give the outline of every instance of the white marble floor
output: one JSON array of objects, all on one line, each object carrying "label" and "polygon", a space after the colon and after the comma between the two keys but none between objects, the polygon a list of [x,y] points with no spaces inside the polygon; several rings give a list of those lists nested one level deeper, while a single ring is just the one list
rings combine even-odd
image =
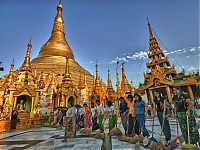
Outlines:
[{"label": "white marble floor", "polygon": [[[58,130],[54,128],[44,127],[40,127],[22,131],[23,130],[13,132],[5,133],[0,133],[0,150],[19,150],[23,149],[32,150],[100,150],[102,147],[103,141],[99,139],[95,139],[90,136],[83,135],[78,132],[77,131],[77,136],[74,138],[68,138],[68,142],[64,143],[60,140],[62,140],[64,136],[64,129]],[[138,143],[136,144],[131,144],[124,142],[120,141],[114,136],[111,137],[112,149],[115,150],[145,150],[144,146],[143,145]],[[176,130],[176,124],[174,119],[170,119],[170,123],[172,136],[172,144],[174,145],[173,143],[177,137]],[[155,120],[154,132],[155,130],[154,136],[158,141],[159,139],[160,135],[160,128],[159,123],[157,117]],[[150,135],[151,133],[152,124],[152,119],[147,119],[146,122],[147,130],[148,128]],[[177,146],[172,149],[174,149],[181,150],[181,146]],[[144,139],[144,145],[148,143],[148,139]],[[181,132],[179,128],[179,132],[181,136]],[[163,140],[164,142],[164,138],[163,136]]]}]

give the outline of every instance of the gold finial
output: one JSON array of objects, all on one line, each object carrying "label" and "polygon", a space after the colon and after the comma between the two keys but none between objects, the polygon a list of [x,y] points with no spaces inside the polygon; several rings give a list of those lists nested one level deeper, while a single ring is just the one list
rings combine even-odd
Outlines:
[{"label": "gold finial", "polygon": [[148,25],[149,29],[150,37],[153,37],[153,32],[151,27],[150,22],[148,19],[148,18],[147,16]]},{"label": "gold finial", "polygon": [[64,21],[62,17],[62,5],[60,0],[59,3],[57,7],[57,15],[54,21],[57,22],[63,23],[64,25]]}]

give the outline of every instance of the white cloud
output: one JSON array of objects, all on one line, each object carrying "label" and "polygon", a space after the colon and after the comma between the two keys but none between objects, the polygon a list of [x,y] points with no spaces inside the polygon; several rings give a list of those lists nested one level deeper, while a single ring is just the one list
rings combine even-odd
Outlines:
[{"label": "white cloud", "polygon": [[123,57],[116,57],[115,60],[112,60],[109,62],[110,64],[115,63],[118,61],[122,61],[129,62],[131,60],[146,59],[147,57],[147,53],[149,52],[139,51],[141,52],[131,53],[123,54]]},{"label": "white cloud", "polygon": [[[106,60],[106,64],[114,64],[118,62],[119,61],[126,62],[130,62],[128,61],[134,60],[147,59],[148,57],[148,55],[146,55],[150,52],[144,51],[140,51],[138,52],[132,53],[130,52],[122,54],[122,56],[119,56],[117,57],[113,60]],[[200,46],[196,47],[191,47],[180,49],[175,50],[171,51],[163,49],[163,50],[165,54],[166,55],[175,54],[179,54],[191,52],[195,52],[199,51],[200,53]],[[96,62],[92,61],[88,61],[90,62],[86,62],[86,64],[93,64]],[[200,55],[199,53],[198,55],[194,55],[199,57]],[[185,57],[187,58],[191,57],[189,56],[189,55]],[[172,60],[174,60],[173,58]]]},{"label": "white cloud", "polygon": [[200,46],[196,47],[190,47],[176,50],[172,51],[163,50],[165,51],[163,52],[167,55],[172,54],[178,54],[190,52],[195,52],[200,51]]}]

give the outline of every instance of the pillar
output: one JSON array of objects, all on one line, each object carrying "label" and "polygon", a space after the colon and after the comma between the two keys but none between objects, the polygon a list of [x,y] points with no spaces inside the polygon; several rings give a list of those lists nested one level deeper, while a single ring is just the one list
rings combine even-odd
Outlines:
[{"label": "pillar", "polygon": [[149,91],[151,102],[152,103],[154,98],[153,97],[153,93],[151,89],[149,89]]},{"label": "pillar", "polygon": [[51,112],[54,112],[55,106],[55,98],[54,100],[52,96],[52,108]]},{"label": "pillar", "polygon": [[30,112],[34,112],[34,107],[35,97],[30,97],[31,99],[31,108]]},{"label": "pillar", "polygon": [[14,101],[13,106],[14,110],[16,108],[17,98],[18,97],[14,97]]},{"label": "pillar", "polygon": [[187,85],[188,91],[189,94],[192,101],[194,101],[194,97],[193,92],[191,86],[192,85]]},{"label": "pillar", "polygon": [[166,89],[167,96],[169,101],[172,102],[172,99],[169,86],[167,86]]}]

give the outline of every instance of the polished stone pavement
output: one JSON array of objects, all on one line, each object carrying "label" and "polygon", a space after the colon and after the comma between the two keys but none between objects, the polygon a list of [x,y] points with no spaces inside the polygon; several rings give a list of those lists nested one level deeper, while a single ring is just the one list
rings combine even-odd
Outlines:
[{"label": "polished stone pavement", "polygon": [[[60,140],[62,140],[64,136],[64,129],[58,130],[55,128],[45,127],[41,127],[39,128],[34,128],[27,130],[21,130],[12,132],[0,133],[0,150],[19,150],[23,149],[32,150],[83,150],[100,150],[102,147],[103,141],[99,139],[95,139],[90,136],[84,135],[79,133],[79,131],[77,132],[77,136],[74,138],[67,138],[68,142],[64,143]],[[118,139],[114,136],[111,137],[112,149],[115,150],[145,150],[145,149],[142,144],[136,143],[138,144],[131,144],[117,140]],[[181,146],[176,145],[175,142],[177,137],[176,130],[176,124],[175,119],[170,119],[170,123],[172,136],[172,139],[171,143],[172,149],[175,149],[180,150]],[[154,132],[154,136],[158,141],[159,139],[160,135],[160,129],[161,131],[157,117],[155,120]],[[149,132],[151,135],[152,122],[152,118],[151,120],[150,118],[146,120],[146,125]],[[144,145],[148,143],[148,139],[144,139]],[[179,134],[181,135],[181,132],[179,128]],[[183,139],[182,136],[180,136],[180,139]],[[164,138],[163,136],[163,140],[164,142]]]}]

